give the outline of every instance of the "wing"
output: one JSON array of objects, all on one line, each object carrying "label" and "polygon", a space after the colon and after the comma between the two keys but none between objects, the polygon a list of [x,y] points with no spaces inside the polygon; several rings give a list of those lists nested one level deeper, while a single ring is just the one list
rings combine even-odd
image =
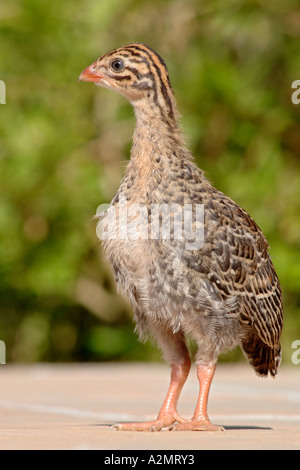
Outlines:
[{"label": "wing", "polygon": [[256,332],[260,340],[266,345],[273,347],[278,344],[283,324],[283,315],[280,285],[268,250],[268,244],[262,232],[250,216],[234,202],[208,184],[203,193],[207,196],[203,199],[205,216],[204,229],[204,243],[202,249],[197,252],[185,252],[186,264],[209,283],[208,288],[212,297],[218,298],[227,315],[234,315],[245,326]]}]

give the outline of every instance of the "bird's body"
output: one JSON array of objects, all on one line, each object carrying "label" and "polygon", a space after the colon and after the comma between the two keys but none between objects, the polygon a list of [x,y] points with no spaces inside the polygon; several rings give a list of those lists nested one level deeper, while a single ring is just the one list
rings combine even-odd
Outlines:
[{"label": "bird's body", "polygon": [[[130,300],[134,311],[137,328],[141,336],[151,335],[156,339],[172,369],[170,389],[157,420],[151,423],[126,423],[119,425],[119,429],[160,429],[179,421],[172,429],[219,429],[210,423],[206,411],[206,403],[210,384],[219,354],[240,345],[256,372],[261,375],[276,374],[280,361],[281,352],[279,340],[283,322],[280,286],[268,250],[268,244],[259,228],[250,216],[233,201],[213,187],[195,164],[185,145],[178,123],[177,107],[164,62],[153,50],[142,44],[132,44],[106,54],[83,72],[81,79],[95,82],[119,92],[129,99],[133,105],[137,120],[130,160],[119,189],[102,221],[102,227],[117,227],[114,236],[105,236],[103,242],[104,250],[113,268],[117,285]],[[190,368],[190,360],[185,341],[185,335],[190,335],[198,345],[196,360],[200,385],[199,399],[193,419],[187,422],[177,415],[176,404]],[[121,202],[126,204],[126,222],[122,211]],[[184,223],[190,219],[189,231]]]}]

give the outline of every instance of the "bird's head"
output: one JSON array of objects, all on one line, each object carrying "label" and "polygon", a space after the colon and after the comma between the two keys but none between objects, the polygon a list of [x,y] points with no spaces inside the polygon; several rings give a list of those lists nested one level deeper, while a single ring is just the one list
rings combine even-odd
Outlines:
[{"label": "bird's head", "polygon": [[113,90],[123,95],[133,104],[141,100],[145,99],[160,107],[171,114],[176,107],[174,96],[170,83],[166,65],[162,58],[154,51],[146,45],[139,43],[134,43],[114,50],[102,56],[98,59],[81,73],[79,80],[89,82],[93,82],[97,85]]}]

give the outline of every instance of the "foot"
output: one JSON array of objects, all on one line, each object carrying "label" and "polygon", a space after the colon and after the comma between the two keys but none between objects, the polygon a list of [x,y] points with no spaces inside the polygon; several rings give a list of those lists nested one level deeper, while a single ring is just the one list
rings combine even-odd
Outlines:
[{"label": "foot", "polygon": [[186,420],[178,415],[179,414],[175,413],[171,415],[159,416],[156,420],[148,422],[124,423],[112,425],[110,429],[121,431],[148,431],[152,432],[159,431],[163,429],[167,429],[177,421],[178,423],[182,424],[186,422]]},{"label": "foot", "polygon": [[212,424],[208,418],[206,419],[194,419],[178,424],[173,424],[167,428],[170,431],[225,431],[224,427],[215,425]]}]

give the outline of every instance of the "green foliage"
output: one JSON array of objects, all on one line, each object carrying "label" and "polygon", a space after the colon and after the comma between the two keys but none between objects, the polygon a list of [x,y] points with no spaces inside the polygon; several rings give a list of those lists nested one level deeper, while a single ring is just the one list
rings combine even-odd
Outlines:
[{"label": "green foliage", "polygon": [[1,299],[0,338],[6,342],[8,362],[32,361],[156,359],[160,356],[151,345],[138,343],[134,334],[129,307],[115,293],[110,271],[104,263],[95,231],[96,223],[92,218],[99,204],[110,201],[121,179],[134,125],[134,118],[130,105],[119,96],[78,81],[79,73],[100,55],[118,46],[135,41],[144,42],[159,52],[167,62],[182,118],[183,129],[196,160],[216,186],[235,200],[251,214],[265,232],[271,247],[271,253],[283,288],[286,321],[283,335],[284,359],[290,361],[292,341],[300,336],[300,107],[291,102],[292,82],[300,78],[300,8],[297,0],[243,1],[154,0],[66,1],[13,0],[0,4],[0,32],[1,50],[0,79],[6,83],[6,105],[0,105],[0,288]]}]

